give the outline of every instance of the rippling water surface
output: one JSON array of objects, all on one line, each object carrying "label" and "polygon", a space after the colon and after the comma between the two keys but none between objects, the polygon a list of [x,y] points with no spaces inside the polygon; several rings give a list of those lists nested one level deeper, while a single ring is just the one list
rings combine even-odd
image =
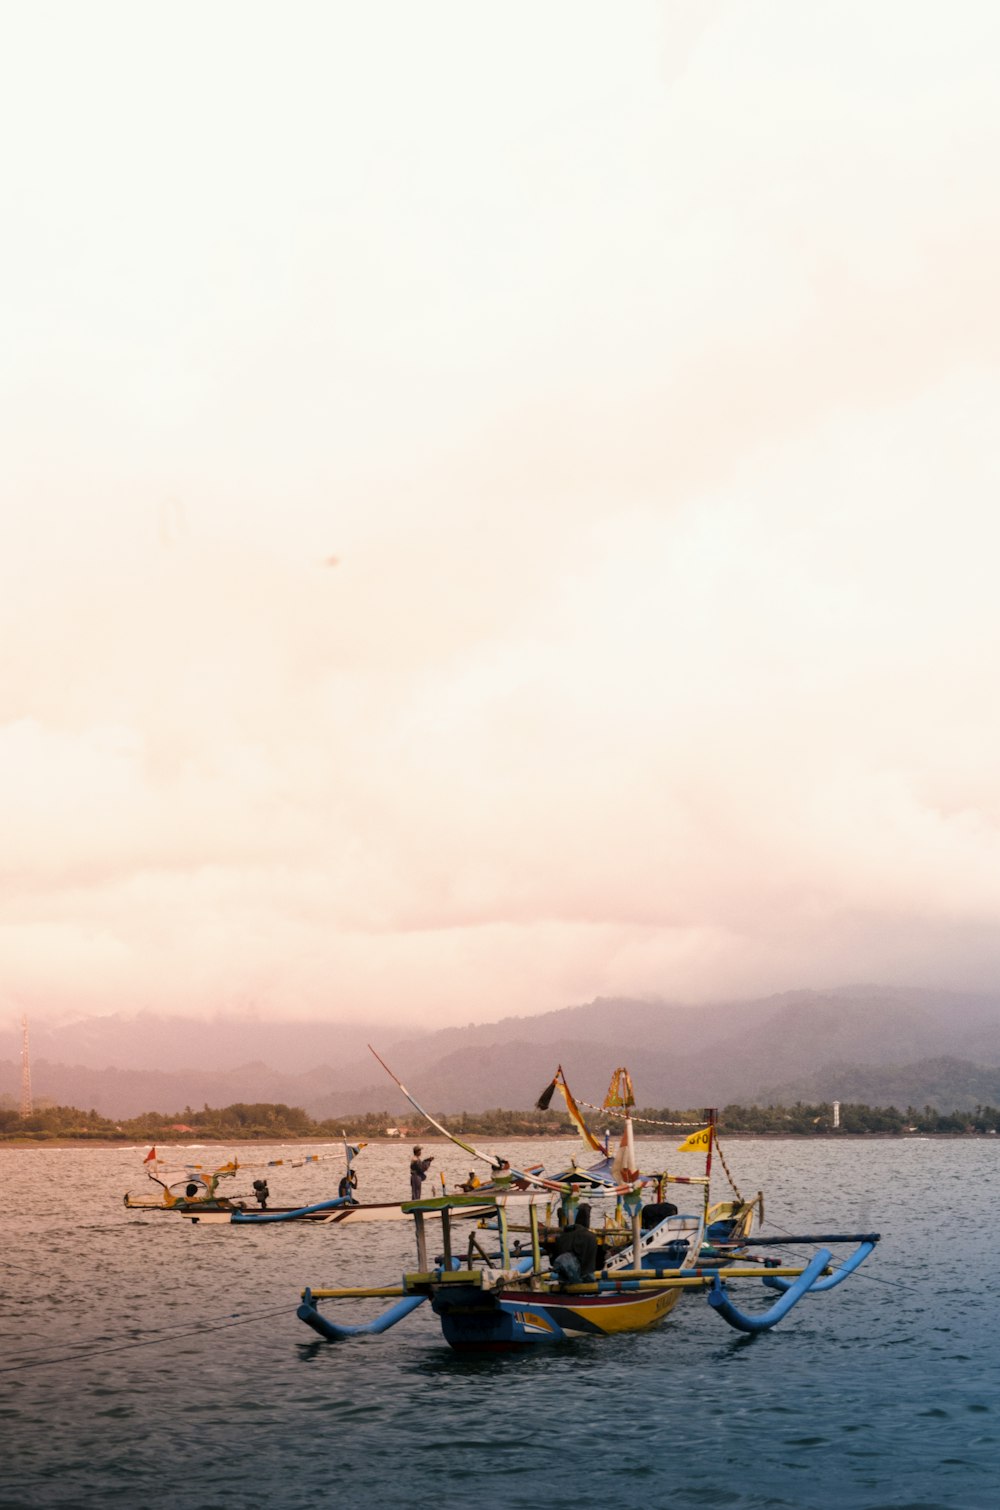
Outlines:
[{"label": "rippling water surface", "polygon": [[[412,1261],[409,1223],[349,1228],[195,1226],[171,1214],[127,1212],[121,1194],[143,1189],[142,1150],[0,1149],[0,1337],[0,1418],[5,1446],[0,1468],[2,1510],[112,1506],[218,1507],[593,1505],[881,1510],[995,1510],[998,1491],[1000,1350],[995,1323],[995,1227],[1000,1149],[988,1140],[845,1141],[735,1140],[724,1151],[743,1193],[765,1189],[767,1231],[882,1230],[883,1242],[857,1276],[828,1296],[804,1301],[772,1332],[747,1340],[725,1327],[699,1296],[687,1295],[658,1330],[515,1356],[472,1360],[450,1353],[427,1306],[386,1335],[332,1346],[319,1342],[294,1316],[301,1286],[393,1282]],[[403,1196],[409,1148],[370,1146],[358,1160],[362,1199]],[[328,1164],[269,1172],[274,1201],[325,1198],[341,1173],[334,1147]],[[556,1165],[576,1144],[511,1143],[512,1157]],[[641,1143],[643,1165],[680,1167],[672,1144]],[[434,1170],[457,1182],[469,1166],[438,1145]],[[187,1149],[183,1160],[219,1163],[232,1149]],[[363,1319],[381,1306],[364,1302],[337,1307],[341,1319]],[[249,1163],[304,1150],[239,1149]]]}]

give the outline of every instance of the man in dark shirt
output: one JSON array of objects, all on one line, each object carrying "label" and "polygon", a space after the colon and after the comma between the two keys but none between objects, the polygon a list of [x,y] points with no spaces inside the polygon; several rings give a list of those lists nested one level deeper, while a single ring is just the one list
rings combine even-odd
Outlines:
[{"label": "man in dark shirt", "polygon": [[590,1230],[590,1205],[582,1204],[578,1209],[575,1223],[561,1229],[551,1245],[552,1267],[559,1275],[563,1283],[575,1283],[592,1278],[597,1259],[598,1247],[597,1240]]},{"label": "man in dark shirt", "polygon": [[421,1197],[421,1188],[430,1165],[433,1161],[433,1156],[421,1159],[422,1149],[420,1145],[413,1147],[413,1156],[410,1165],[411,1199],[418,1201]]}]

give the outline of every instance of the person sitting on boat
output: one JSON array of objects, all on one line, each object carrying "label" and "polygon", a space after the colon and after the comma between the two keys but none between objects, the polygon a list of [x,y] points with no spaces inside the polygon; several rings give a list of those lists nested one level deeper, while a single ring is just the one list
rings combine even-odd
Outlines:
[{"label": "person sitting on boat", "polygon": [[266,1180],[259,1179],[253,1181],[253,1191],[261,1210],[266,1210],[269,1196],[269,1189]]},{"label": "person sitting on boat", "polygon": [[591,1207],[587,1204],[581,1204],[577,1210],[575,1222],[562,1228],[551,1244],[549,1250],[552,1261],[552,1267],[565,1285],[592,1279],[597,1260],[598,1250],[597,1239],[590,1230]]},{"label": "person sitting on boat", "polygon": [[642,1207],[641,1214],[641,1230],[645,1232],[651,1230],[669,1217],[677,1215],[678,1209],[674,1203],[664,1201],[650,1203]]},{"label": "person sitting on boat", "polygon": [[410,1164],[411,1200],[417,1200],[421,1199],[421,1188],[430,1165],[433,1161],[433,1156],[422,1159],[422,1147],[418,1145],[413,1148],[413,1157]]},{"label": "person sitting on boat", "polygon": [[479,1188],[481,1183],[474,1171],[469,1171],[468,1180],[459,1186],[462,1191],[467,1193]]},{"label": "person sitting on boat", "polygon": [[352,1168],[345,1173],[339,1183],[338,1190],[338,1194],[340,1198],[350,1201],[354,1201],[353,1193],[358,1184],[358,1178],[356,1173]]}]

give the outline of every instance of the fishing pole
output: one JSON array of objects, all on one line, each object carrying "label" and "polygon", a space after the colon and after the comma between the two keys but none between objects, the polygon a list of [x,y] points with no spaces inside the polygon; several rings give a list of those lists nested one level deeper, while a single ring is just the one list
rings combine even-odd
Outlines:
[{"label": "fishing pole", "polygon": [[[509,1161],[497,1154],[491,1154],[480,1150],[470,1143],[465,1142],[429,1114],[409,1091],[370,1043],[369,1048],[373,1055],[415,1109],[440,1133],[475,1158],[489,1164],[494,1173],[509,1174],[513,1180],[547,1191],[569,1195],[575,1191],[573,1182],[553,1181],[510,1166]],[[632,1184],[619,1187],[608,1187],[608,1193],[626,1193],[632,1189]]]}]

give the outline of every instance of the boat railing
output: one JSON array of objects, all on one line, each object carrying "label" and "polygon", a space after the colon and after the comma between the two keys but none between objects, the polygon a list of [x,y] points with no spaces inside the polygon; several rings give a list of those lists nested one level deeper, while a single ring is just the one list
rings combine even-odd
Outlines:
[{"label": "boat railing", "polygon": [[[680,1261],[685,1263],[698,1254],[704,1235],[704,1220],[702,1216],[690,1214],[675,1214],[665,1218],[659,1223],[641,1234],[638,1246],[640,1262],[643,1255],[662,1250],[675,1243],[685,1245],[686,1251]],[[605,1263],[605,1271],[612,1272],[636,1267],[636,1251],[634,1241]]]}]

